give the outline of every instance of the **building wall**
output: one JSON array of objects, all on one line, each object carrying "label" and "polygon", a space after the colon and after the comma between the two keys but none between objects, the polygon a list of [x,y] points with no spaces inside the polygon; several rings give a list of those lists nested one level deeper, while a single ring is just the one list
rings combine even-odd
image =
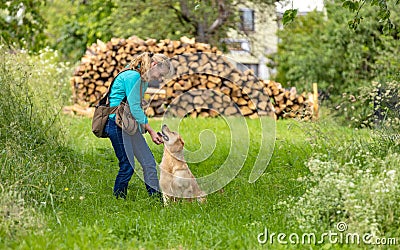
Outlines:
[{"label": "building wall", "polygon": [[265,5],[264,7],[258,7],[249,1],[245,6],[239,6],[239,9],[253,9],[255,14],[255,30],[247,32],[243,34],[234,30],[229,32],[227,42],[232,41],[242,41],[243,44],[246,40],[249,45],[243,46],[249,48],[249,51],[231,51],[225,54],[226,56],[232,59],[232,62],[236,63],[238,68],[244,68],[242,64],[258,65],[256,75],[262,79],[269,79],[274,70],[267,67],[266,65],[269,60],[267,56],[276,52],[278,44],[277,30],[283,28],[281,21],[284,11],[290,9],[298,9],[298,15],[304,15],[311,11],[320,11],[325,12],[323,0],[293,0],[291,1],[284,1],[269,5]]},{"label": "building wall", "polygon": [[[277,44],[278,40],[276,34],[278,28],[276,20],[276,16],[275,5],[266,6],[263,8],[257,8],[251,3],[249,3],[245,6],[239,6],[239,10],[251,9],[254,10],[254,31],[246,31],[242,33],[233,30],[228,33],[229,38],[226,40],[227,44],[237,41],[242,43],[244,50],[242,51],[231,51],[225,54],[237,64],[248,64],[257,65],[258,72],[254,72],[262,79],[269,79],[272,69],[268,69],[266,66],[267,60],[268,60],[266,56],[277,51]],[[239,65],[239,69],[244,67]],[[249,47],[249,51],[245,50]]]}]

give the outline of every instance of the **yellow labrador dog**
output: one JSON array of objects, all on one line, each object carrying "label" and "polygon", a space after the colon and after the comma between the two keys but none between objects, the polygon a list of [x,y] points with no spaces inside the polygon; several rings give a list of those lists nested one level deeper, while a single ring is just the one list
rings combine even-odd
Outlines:
[{"label": "yellow labrador dog", "polygon": [[199,202],[204,202],[206,194],[201,190],[194,176],[191,172],[185,160],[183,151],[184,147],[184,141],[178,133],[170,130],[167,125],[163,125],[161,134],[164,141],[164,151],[162,161],[160,165],[160,187],[162,191],[164,204],[167,204],[169,200],[176,201],[180,199],[191,201],[196,198]]}]

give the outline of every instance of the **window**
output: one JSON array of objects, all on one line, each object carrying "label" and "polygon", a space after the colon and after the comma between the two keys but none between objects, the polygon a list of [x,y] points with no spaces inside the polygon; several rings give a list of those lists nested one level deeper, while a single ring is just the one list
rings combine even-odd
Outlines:
[{"label": "window", "polygon": [[250,9],[240,9],[240,19],[241,17],[240,29],[243,31],[253,31],[255,30],[254,17],[254,10]]},{"label": "window", "polygon": [[250,50],[251,50],[249,41],[245,39],[224,39],[223,42],[228,50],[229,50],[231,54],[245,54],[250,52]]},{"label": "window", "polygon": [[255,76],[259,76],[259,72],[258,70],[259,66],[260,65],[256,64],[237,63],[237,69],[238,69],[243,72],[244,71],[249,70],[249,69],[253,71]]}]

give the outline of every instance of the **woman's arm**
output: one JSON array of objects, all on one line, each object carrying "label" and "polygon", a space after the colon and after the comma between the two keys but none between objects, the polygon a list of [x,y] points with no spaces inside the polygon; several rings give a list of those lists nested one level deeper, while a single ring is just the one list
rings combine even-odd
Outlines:
[{"label": "woman's arm", "polygon": [[152,129],[148,122],[148,119],[143,110],[141,106],[141,95],[140,93],[141,89],[140,84],[141,86],[141,81],[140,74],[135,71],[130,71],[130,74],[126,77],[125,82],[125,87],[127,98],[132,115],[136,119],[139,124],[145,124],[145,130],[148,131],[152,139],[152,141],[158,145],[163,142],[162,138]]},{"label": "woman's arm", "polygon": [[126,94],[130,109],[131,112],[133,116],[137,121],[140,124],[144,124],[148,123],[148,120],[141,106],[141,96],[140,92],[141,78],[139,73],[135,71],[127,71],[130,73],[125,76],[125,77],[124,81]]},{"label": "woman's arm", "polygon": [[149,133],[151,137],[153,142],[158,145],[162,143],[163,143],[163,142],[162,138],[158,135],[156,131],[153,130],[149,124],[148,122],[146,125],[145,123],[145,128]]}]

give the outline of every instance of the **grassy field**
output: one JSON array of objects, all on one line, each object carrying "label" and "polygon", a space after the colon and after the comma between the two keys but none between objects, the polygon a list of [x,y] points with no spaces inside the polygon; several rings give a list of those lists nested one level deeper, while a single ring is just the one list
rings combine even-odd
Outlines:
[{"label": "grassy field", "polygon": [[[185,202],[163,207],[158,200],[148,198],[141,180],[136,174],[131,181],[127,200],[115,200],[112,195],[112,186],[118,167],[110,142],[106,139],[98,139],[90,133],[90,119],[65,117],[63,122],[69,129],[66,134],[69,146],[76,158],[75,163],[63,171],[63,185],[56,185],[59,190],[54,206],[42,205],[46,223],[37,233],[32,232],[14,241],[1,241],[7,247],[44,249],[113,249],[118,248],[181,249],[254,249],[267,247],[258,243],[257,236],[267,228],[271,232],[296,233],[302,231],[297,228],[290,228],[285,209],[276,209],[275,205],[289,197],[298,197],[304,193],[306,186],[297,180],[310,173],[304,162],[315,153],[318,147],[312,146],[320,140],[325,140],[322,136],[329,131],[329,135],[341,141],[358,138],[369,138],[368,130],[359,131],[343,128],[338,128],[332,124],[319,125],[292,121],[277,121],[275,150],[271,161],[262,177],[253,184],[247,182],[257,148],[250,148],[249,157],[240,173],[223,190],[209,195],[207,203],[203,204]],[[198,132],[204,129],[224,128],[224,121],[220,119],[191,119],[185,122],[198,129],[185,136],[187,146],[195,148]],[[192,171],[197,176],[222,163],[217,156],[202,163],[191,165]],[[218,142],[217,153],[223,156],[229,148],[229,140]],[[158,163],[162,156],[162,147],[149,143]],[[152,126],[159,129],[161,120],[151,120]],[[250,130],[258,125],[254,122],[249,121]],[[334,152],[334,149],[320,148],[321,152],[327,150]],[[271,247],[284,247],[276,243]]]},{"label": "grassy field", "polygon": [[[304,192],[295,179],[308,173],[303,162],[312,151],[305,141],[306,137],[299,128],[293,128],[289,122],[279,123],[279,133],[276,152],[265,174],[254,185],[247,182],[250,166],[255,159],[249,158],[239,175],[221,191],[209,195],[207,203],[200,205],[196,203],[178,203],[164,208],[157,200],[149,199],[141,179],[135,175],[131,181],[127,200],[115,200],[112,195],[112,188],[117,169],[117,162],[109,141],[96,138],[90,133],[90,120],[86,119],[66,119],[70,126],[69,145],[81,159],[64,173],[66,179],[61,201],[54,211],[50,208],[47,213],[51,223],[41,236],[23,237],[25,246],[44,245],[48,248],[72,247],[86,248],[127,248],[195,248],[199,249],[210,248],[224,249],[229,248],[247,249],[258,247],[257,236],[267,226],[272,230],[280,231],[285,228],[285,214],[273,211],[274,203],[290,195],[296,196]],[[230,146],[228,140],[218,142],[215,155],[205,162],[191,165],[194,175],[201,176],[224,162],[218,156],[226,156]],[[225,127],[222,119],[199,119],[190,121],[191,126],[201,129]],[[158,163],[162,156],[162,147],[149,143]],[[194,142],[189,138],[197,138],[199,129],[184,137],[188,147],[193,147]],[[162,121],[151,121],[155,128],[160,127]],[[250,152],[249,156],[256,155],[256,152]]]},{"label": "grassy field", "polygon": [[[400,246],[400,153],[399,133],[395,131],[365,129],[359,130],[341,126],[323,114],[318,122],[302,122],[294,120],[280,120],[267,126],[265,138],[261,136],[258,120],[245,120],[248,127],[243,128],[244,121],[239,118],[229,127],[224,119],[184,119],[180,126],[192,172],[200,178],[218,170],[229,159],[227,166],[240,166],[240,172],[222,189],[209,194],[205,204],[181,202],[164,207],[159,200],[149,198],[139,175],[134,175],[130,183],[127,200],[116,200],[111,192],[118,169],[118,164],[109,140],[96,138],[91,132],[91,119],[61,115],[61,109],[69,99],[68,79],[71,74],[69,68],[52,62],[54,52],[44,51],[38,58],[22,54],[9,54],[0,49],[0,146],[0,249],[262,249],[311,248],[315,249],[394,248]],[[344,240],[320,238],[326,232],[344,232],[375,235],[373,239],[385,239],[385,244],[375,245],[363,242],[347,244]],[[256,182],[249,183],[249,176],[257,159],[264,160],[266,169]],[[319,238],[304,245],[294,237],[313,233]],[[149,142],[157,162],[161,161],[163,147]],[[163,121],[158,119],[150,119],[152,127],[159,129]],[[261,145],[260,138],[264,138],[266,143]],[[270,158],[271,146],[275,149]],[[141,173],[138,164],[135,171]]]}]

